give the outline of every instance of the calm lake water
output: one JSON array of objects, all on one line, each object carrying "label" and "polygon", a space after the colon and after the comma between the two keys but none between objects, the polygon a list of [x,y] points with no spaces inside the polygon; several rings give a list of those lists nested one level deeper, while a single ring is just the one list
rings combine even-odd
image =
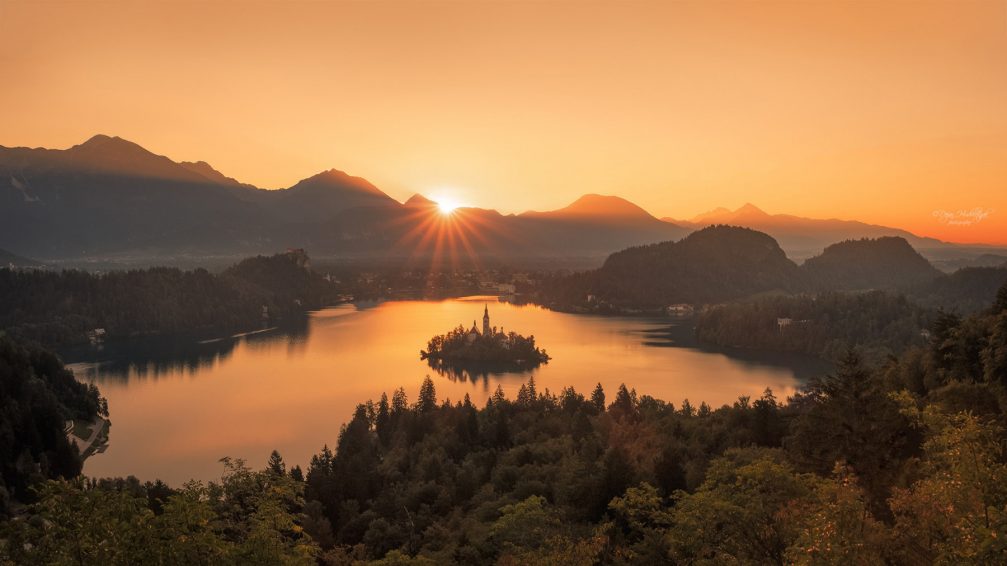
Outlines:
[{"label": "calm lake water", "polygon": [[[600,381],[610,400],[621,382],[643,394],[676,403],[688,398],[696,407],[702,400],[715,407],[735,401],[741,395],[757,397],[769,386],[781,400],[804,380],[828,370],[824,363],[805,357],[724,352],[697,345],[689,321],[564,314],[529,305],[520,306],[498,301],[497,297],[475,297],[440,301],[398,301],[367,305],[345,305],[316,312],[302,325],[209,342],[165,341],[106,348],[99,352],[68,355],[78,379],[95,382],[109,402],[112,424],[108,450],[86,460],[84,473],[96,477],[133,475],[145,481],[159,478],[177,486],[190,479],[218,479],[223,456],[243,458],[256,468],[264,466],[271,449],[278,449],[289,465],[303,466],[325,445],[335,446],[340,427],[358,404],[404,387],[412,402],[425,375],[434,378],[439,399],[461,400],[467,393],[480,407],[499,384],[511,399],[532,374],[540,391],[558,391],[570,385],[587,396]],[[526,335],[532,334],[554,359],[531,372],[463,377],[440,375],[418,357],[430,337],[482,317],[484,303],[489,305],[491,324]]]}]

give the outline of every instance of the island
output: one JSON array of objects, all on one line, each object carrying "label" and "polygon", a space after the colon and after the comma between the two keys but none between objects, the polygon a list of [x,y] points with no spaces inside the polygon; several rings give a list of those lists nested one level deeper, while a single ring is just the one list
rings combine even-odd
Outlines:
[{"label": "island", "polygon": [[483,372],[488,371],[523,371],[531,369],[548,362],[550,358],[546,352],[536,346],[534,336],[525,337],[514,332],[508,333],[491,326],[487,305],[484,309],[482,332],[478,329],[474,320],[471,330],[467,330],[461,325],[446,334],[435,336],[428,341],[426,350],[420,350],[421,359],[426,360],[432,368],[439,371],[462,370]]}]

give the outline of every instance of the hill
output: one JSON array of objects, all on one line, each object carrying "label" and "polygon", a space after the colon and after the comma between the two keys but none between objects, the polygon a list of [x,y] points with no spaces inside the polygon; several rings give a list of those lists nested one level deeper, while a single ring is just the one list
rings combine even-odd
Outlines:
[{"label": "hill", "polygon": [[727,226],[713,226],[693,233],[681,240],[630,248],[611,255],[600,269],[549,282],[545,292],[548,300],[556,303],[590,308],[591,304],[617,307],[657,308],[676,303],[713,303],[776,290],[797,290],[800,286],[801,276],[798,268],[770,236],[750,229]]},{"label": "hill", "polygon": [[801,267],[811,285],[817,289],[834,290],[887,289],[901,288],[927,283],[942,275],[902,237],[882,237],[873,239],[848,240],[828,246],[821,255],[808,259]]}]

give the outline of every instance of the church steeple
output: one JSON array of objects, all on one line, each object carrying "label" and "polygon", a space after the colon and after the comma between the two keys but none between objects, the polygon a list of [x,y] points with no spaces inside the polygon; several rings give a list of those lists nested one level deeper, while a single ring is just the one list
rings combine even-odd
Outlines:
[{"label": "church steeple", "polygon": [[488,305],[486,305],[484,309],[483,324],[483,336],[489,336],[491,332],[490,327],[490,318],[488,312]]}]

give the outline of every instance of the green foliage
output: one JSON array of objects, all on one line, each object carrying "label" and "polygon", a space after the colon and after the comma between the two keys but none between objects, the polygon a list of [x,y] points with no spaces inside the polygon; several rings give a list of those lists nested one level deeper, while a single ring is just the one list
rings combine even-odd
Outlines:
[{"label": "green foliage", "polygon": [[808,469],[824,474],[829,473],[837,462],[844,462],[859,476],[863,478],[877,508],[881,508],[891,487],[901,472],[901,463],[918,451],[920,441],[906,417],[900,412],[901,408],[890,396],[879,379],[863,366],[858,356],[851,351],[844,357],[836,373],[820,380],[815,380],[795,402],[801,409],[801,414],[793,423],[791,435],[785,443],[795,460]]},{"label": "green foliage", "polygon": [[[929,327],[933,314],[915,305],[903,296],[880,291],[863,293],[843,293],[833,292],[811,295],[765,297],[706,309],[696,320],[696,335],[703,341],[725,346],[767,350],[802,352],[836,360],[850,347],[861,349],[874,360],[881,360],[888,356],[900,353],[910,346],[926,344],[921,332]],[[789,325],[780,325],[780,319],[789,319]]]},{"label": "green foliage", "polygon": [[797,474],[773,452],[762,450],[731,450],[710,466],[704,482],[694,494],[679,495],[674,514],[674,525],[669,534],[673,556],[680,561],[711,564],[727,562],[742,563],[781,563],[786,550],[796,539],[803,525],[801,521],[819,479],[809,474]]},{"label": "green foliage", "polygon": [[1007,466],[1003,447],[1004,437],[1002,427],[967,413],[946,414],[930,406],[921,411],[910,405],[906,411],[927,434],[921,478],[907,488],[897,490],[891,503],[895,516],[894,534],[899,542],[900,558],[907,562],[942,564],[982,564],[1003,563],[1007,556]]},{"label": "green foliage", "polygon": [[242,462],[225,459],[225,472],[220,483],[191,482],[181,490],[167,497],[159,512],[154,513],[145,494],[113,486],[88,484],[81,480],[53,480],[42,485],[36,502],[21,516],[5,524],[0,539],[0,562],[27,564],[133,565],[138,564],[305,564],[314,564],[319,548],[302,530],[299,515],[302,504],[299,483],[269,472],[251,472]]},{"label": "green foliage", "polygon": [[[22,500],[30,499],[29,485],[37,481],[48,478],[71,478],[79,474],[82,464],[77,448],[68,439],[64,430],[66,421],[72,419],[92,420],[99,414],[107,414],[107,409],[95,386],[79,383],[54,354],[38,348],[22,346],[0,332],[0,491]],[[6,513],[6,502],[0,500],[0,516]]]}]

